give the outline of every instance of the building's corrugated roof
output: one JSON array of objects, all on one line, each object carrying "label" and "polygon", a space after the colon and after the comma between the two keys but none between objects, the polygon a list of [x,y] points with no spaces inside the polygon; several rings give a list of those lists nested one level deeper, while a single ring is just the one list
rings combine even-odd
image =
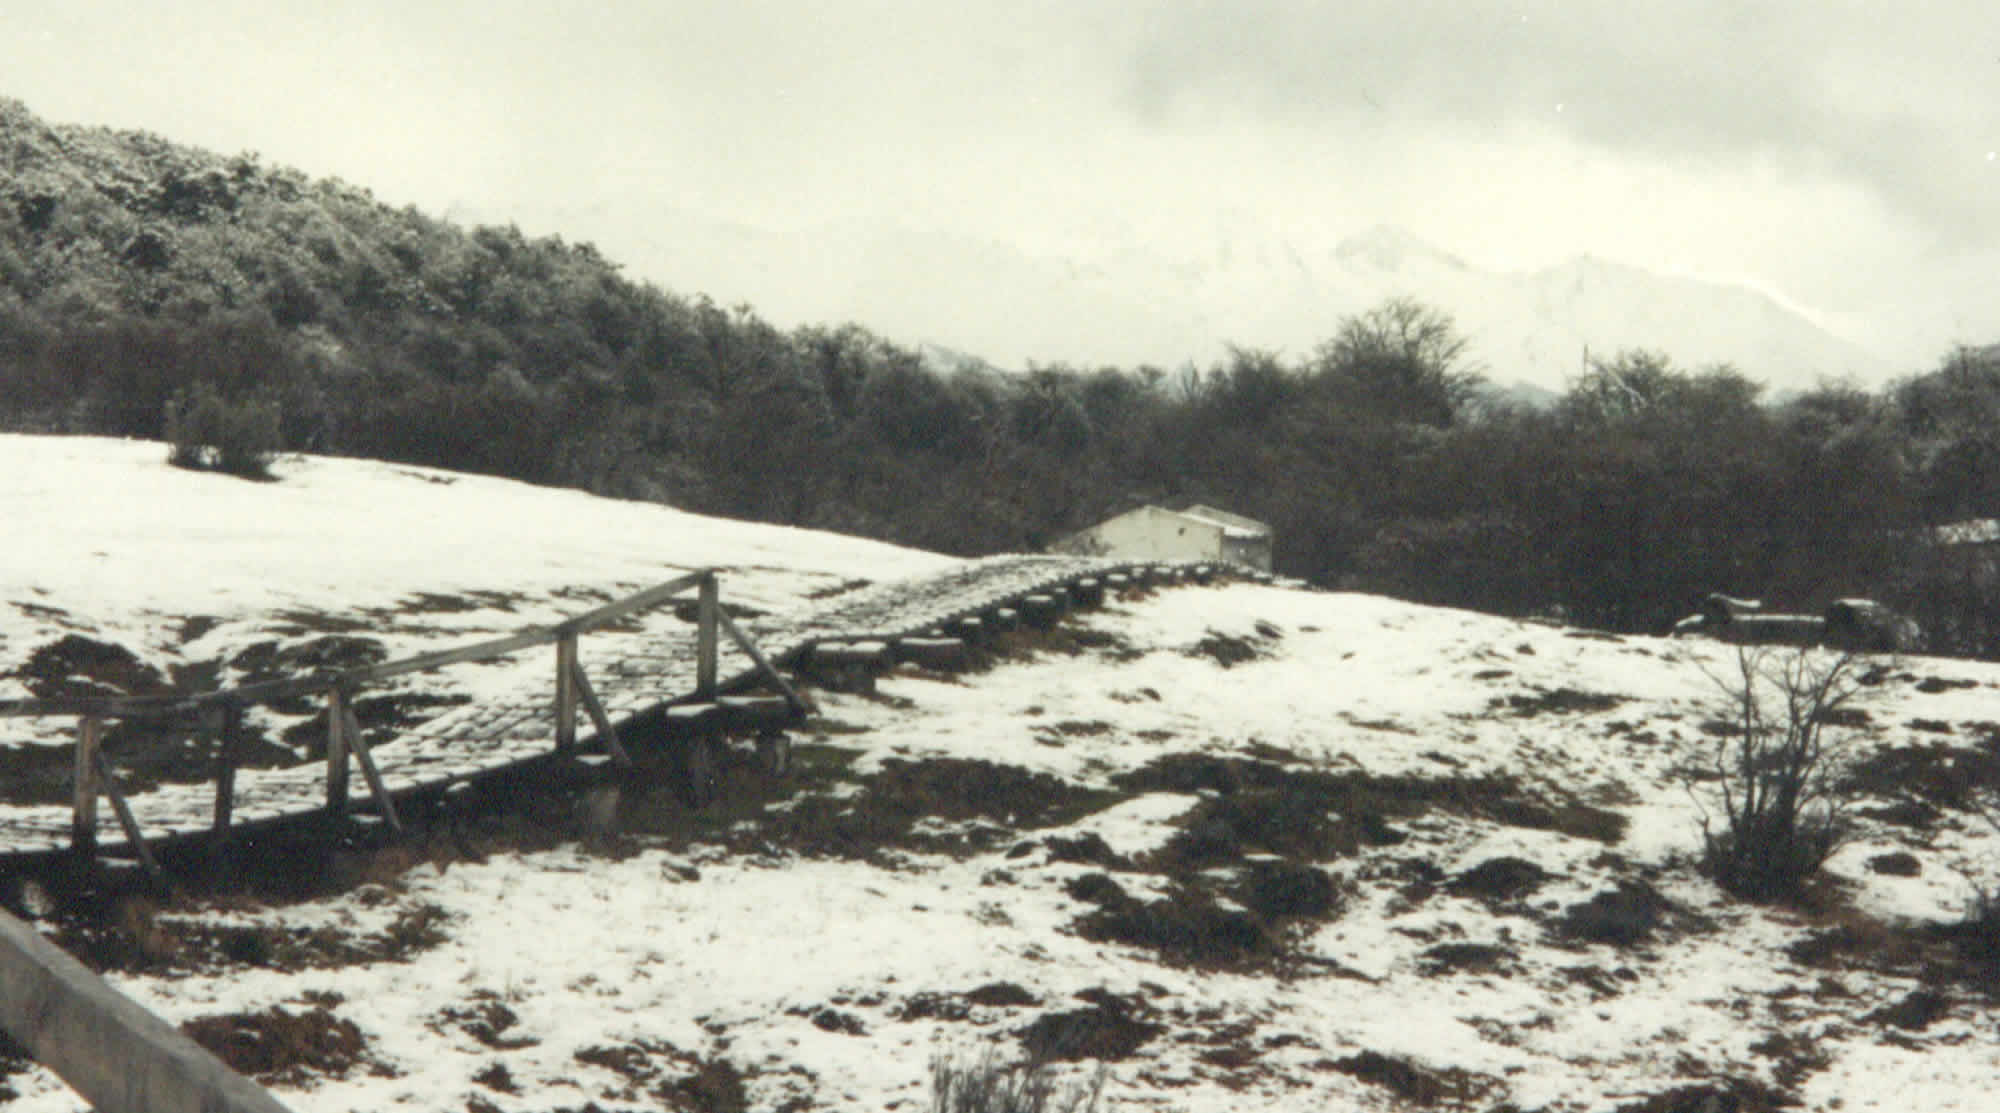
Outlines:
[{"label": "building's corrugated roof", "polygon": [[1203,505],[1194,505],[1179,513],[1183,515],[1223,527],[1226,536],[1241,539],[1269,538],[1271,531],[1268,525],[1246,517]]}]

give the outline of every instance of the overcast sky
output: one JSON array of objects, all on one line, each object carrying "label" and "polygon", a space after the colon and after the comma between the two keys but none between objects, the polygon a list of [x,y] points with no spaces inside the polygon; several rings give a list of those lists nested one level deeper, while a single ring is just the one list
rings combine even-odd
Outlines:
[{"label": "overcast sky", "polygon": [[[1375,224],[1396,224],[1483,267],[1525,270],[1585,252],[1668,272],[1754,283],[1810,308],[1910,371],[1930,366],[1949,344],[2000,339],[2000,17],[1973,0],[1666,3],[1199,0],[917,0],[603,0],[571,4],[444,0],[276,5],[263,0],[1,2],[0,89],[50,121],[143,129],[229,154],[244,151],[372,188],[383,201],[593,241],[612,259],[642,259],[644,238],[691,219],[790,233],[885,226],[1042,255],[1079,256],[1139,243],[1169,256],[1210,251],[1219,229],[1248,228],[1315,250]],[[671,289],[699,292],[701,275],[641,273]]]}]

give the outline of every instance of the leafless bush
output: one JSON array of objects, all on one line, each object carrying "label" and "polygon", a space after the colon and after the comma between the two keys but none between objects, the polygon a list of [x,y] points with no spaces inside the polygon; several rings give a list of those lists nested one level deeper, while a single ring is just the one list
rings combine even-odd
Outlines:
[{"label": "leafless bush", "polygon": [[1727,723],[1711,751],[1711,776],[1696,797],[1703,809],[1704,866],[1716,881],[1731,892],[1758,901],[1793,895],[1843,843],[1851,828],[1838,785],[1847,757],[1846,738],[1836,733],[1836,713],[1859,692],[1854,655],[1815,649],[1741,646],[1737,649],[1731,671],[1711,676],[1722,690],[1722,711]]},{"label": "leafless bush", "polygon": [[1048,1064],[1003,1064],[994,1052],[990,1050],[970,1063],[942,1055],[933,1064],[932,1113],[1096,1113],[1106,1078],[1102,1066],[1089,1079],[1067,1087],[1058,1081]]}]

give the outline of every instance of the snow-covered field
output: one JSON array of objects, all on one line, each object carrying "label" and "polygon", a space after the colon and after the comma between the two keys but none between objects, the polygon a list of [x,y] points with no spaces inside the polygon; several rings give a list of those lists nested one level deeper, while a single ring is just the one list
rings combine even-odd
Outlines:
[{"label": "snow-covered field", "polygon": [[[1555,1110],[1987,1109],[2000,1065],[1994,974],[1926,927],[1958,920],[1977,885],[2000,886],[2000,842],[1952,789],[1990,769],[2000,738],[1993,666],[1918,659],[1889,662],[1860,693],[1848,733],[1865,764],[1860,837],[1831,861],[1833,883],[1802,907],[1756,907],[1727,897],[1690,868],[1700,811],[1686,774],[1711,748],[1720,646],[1604,635],[1348,595],[1241,584],[1136,592],[1015,641],[989,668],[953,675],[900,669],[869,694],[823,693],[788,782],[733,768],[717,807],[692,816],[665,793],[628,785],[615,838],[506,839],[477,824],[375,857],[340,894],[295,904],[195,895],[113,919],[137,939],[111,976],[175,1023],[302,1017],[339,1052],[279,1069],[270,1085],[297,1110],[926,1109],[932,1063],[1042,1053],[1078,1079],[1105,1064],[1104,1108],[1203,1111],[1409,1108]],[[947,559],[829,535],[724,522],[490,480],[349,461],[301,459],[265,486],[168,470],[160,445],[0,437],[0,500],[17,541],[0,560],[0,674],[70,631],[125,645],[159,667],[227,657],[286,630],[285,612],[387,616],[413,649],[575,610],[574,587],[610,594],[708,564],[725,568],[725,597],[776,611],[832,589],[948,569]],[[80,1100],[36,1067],[0,1078],[17,1110],[77,1110]],[[191,616],[217,619],[198,639],[179,636]]]}]

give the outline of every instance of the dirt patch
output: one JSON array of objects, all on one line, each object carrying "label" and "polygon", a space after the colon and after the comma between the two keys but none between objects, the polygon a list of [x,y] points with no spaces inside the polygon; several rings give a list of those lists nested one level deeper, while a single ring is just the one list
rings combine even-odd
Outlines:
[{"label": "dirt patch", "polygon": [[1916,691],[1927,694],[1937,694],[1957,689],[1967,689],[1979,687],[1978,681],[1929,676],[1915,682]]},{"label": "dirt patch", "polygon": [[431,1024],[432,1030],[441,1031],[447,1028],[456,1028],[482,1045],[495,1050],[514,1050],[537,1045],[540,1039],[517,1032],[520,1017],[491,991],[475,992],[473,1002],[465,1007],[449,1007],[443,1010]]},{"label": "dirt patch", "polygon": [[1879,875],[1903,877],[1916,877],[1922,873],[1922,862],[1911,853],[1898,851],[1873,856],[1868,859],[1867,865],[1870,871]]},{"label": "dirt patch", "polygon": [[1151,1011],[1142,1001],[1101,990],[1087,990],[1077,995],[1091,1002],[1089,1008],[1046,1014],[1017,1032],[1031,1060],[1039,1062],[1096,1060],[1108,1063],[1129,1059],[1166,1029],[1148,1018]]},{"label": "dirt patch", "polygon": [[1042,846],[1046,849],[1049,861],[1096,865],[1108,869],[1130,869],[1131,863],[1124,856],[1119,854],[1099,835],[1093,831],[1074,836],[1051,835],[1042,839]]},{"label": "dirt patch", "polygon": [[1650,940],[1656,932],[1668,929],[1691,930],[1702,925],[1700,918],[1681,909],[1643,880],[1620,880],[1616,885],[1564,910],[1554,926],[1559,936],[1578,942],[1603,943],[1621,947],[1636,945]]},{"label": "dirt patch", "polygon": [[1099,906],[1074,922],[1073,928],[1080,937],[1093,941],[1120,943],[1153,951],[1164,961],[1201,968],[1235,968],[1266,961],[1277,953],[1280,943],[1257,913],[1220,906],[1211,893],[1197,887],[1177,887],[1164,898],[1145,901],[1132,897],[1114,884],[1091,886],[1089,898]]},{"label": "dirt patch", "polygon": [[328,925],[310,928],[265,924],[222,924],[163,915],[155,903],[143,897],[125,897],[101,907],[81,906],[65,911],[51,937],[94,970],[167,973],[218,973],[247,966],[288,972],[333,969],[374,963],[405,961],[444,942],[449,915],[439,906],[421,902],[403,907],[380,933],[353,933]]},{"label": "dirt patch", "polygon": [[198,1018],[182,1024],[181,1030],[233,1069],[263,1082],[298,1086],[314,1076],[341,1078],[358,1066],[380,1076],[391,1076],[393,1071],[369,1058],[366,1037],[353,1022],[335,1015],[324,1005],[316,1005],[301,1012],[292,1012],[278,1005],[260,1012]]},{"label": "dirt patch", "polygon": [[1862,1018],[1864,1022],[1894,1027],[1909,1031],[1922,1031],[1949,1013],[1951,1003],[1949,998],[1933,989],[1919,988],[1895,1003],[1873,1011]]},{"label": "dirt patch", "polygon": [[1752,1079],[1725,1078],[1712,1081],[1679,1087],[1616,1107],[1611,1113],[1771,1113],[1798,1108],[1799,1102],[1786,1093]]},{"label": "dirt patch", "polygon": [[1334,878],[1322,868],[1286,861],[1257,860],[1249,863],[1233,894],[1237,901],[1267,921],[1295,918],[1323,919],[1337,915],[1342,905],[1342,893]]},{"label": "dirt patch", "polygon": [[1418,961],[1419,969],[1427,976],[1435,977],[1461,973],[1490,973],[1506,971],[1518,959],[1518,955],[1510,949],[1498,945],[1464,942],[1437,944],[1422,953]]},{"label": "dirt patch", "polygon": [[1984,795],[2000,789],[2000,740],[1989,737],[1974,747],[1955,745],[1943,741],[1882,748],[1848,768],[1842,791],[1960,811],[1978,810]]},{"label": "dirt patch", "polygon": [[1266,649],[1248,639],[1211,630],[1202,639],[1183,653],[1189,657],[1206,657],[1225,669],[1255,660],[1266,655]]},{"label": "dirt patch", "polygon": [[[1116,794],[1079,787],[1049,774],[975,759],[937,758],[920,761],[886,760],[879,771],[860,778],[860,792],[850,796],[810,795],[799,797],[786,811],[764,814],[755,836],[810,855],[871,859],[887,848],[953,855],[982,852],[1006,845],[1015,830],[1066,825],[1117,800]],[[941,829],[940,825],[958,824],[957,830]]]},{"label": "dirt patch", "polygon": [[1406,1058],[1394,1057],[1371,1051],[1363,1052],[1328,1063],[1331,1068],[1387,1090],[1401,1101],[1420,1107],[1444,1105],[1467,1106],[1499,1088],[1497,1080],[1454,1068],[1435,1069],[1421,1066]]},{"label": "dirt patch", "polygon": [[420,592],[401,598],[392,614],[399,616],[414,614],[456,614],[495,610],[513,613],[524,598],[522,594],[487,590],[452,594]]},{"label": "dirt patch", "polygon": [[162,673],[124,646],[70,633],[53,642],[37,647],[13,674],[37,699],[80,699],[156,695],[170,691]]},{"label": "dirt patch", "polygon": [[1625,702],[1625,697],[1606,693],[1598,693],[1564,687],[1553,690],[1538,690],[1528,693],[1516,693],[1494,699],[1489,706],[1506,710],[1516,717],[1535,717],[1546,714],[1588,714],[1611,710]]},{"label": "dirt patch", "polygon": [[1175,754],[1114,778],[1114,784],[1130,792],[1163,791],[1206,794],[1208,798],[1188,813],[1162,853],[1168,862],[1197,867],[1237,860],[1244,852],[1259,851],[1310,861],[1323,861],[1353,854],[1362,846],[1390,844],[1400,839],[1386,821],[1440,811],[1610,843],[1623,836],[1625,818],[1549,789],[1556,799],[1540,800],[1507,776],[1427,778],[1412,776],[1379,777],[1364,773],[1296,769],[1265,761],[1220,758],[1203,754]]},{"label": "dirt patch", "polygon": [[663,1041],[640,1040],[628,1045],[586,1047],[574,1053],[576,1061],[607,1070],[623,1079],[623,1084],[603,1095],[609,1100],[630,1102],[647,1096],[668,1108],[693,1113],[747,1113],[749,1106],[743,1074],[725,1059],[701,1057],[681,1050]]},{"label": "dirt patch", "polygon": [[1535,863],[1517,857],[1503,856],[1484,861],[1452,879],[1445,887],[1453,894],[1477,899],[1492,905],[1514,902],[1529,896],[1552,877]]},{"label": "dirt patch", "polygon": [[1064,744],[1065,740],[1075,738],[1098,737],[1111,733],[1115,729],[1111,723],[1100,721],[1065,720],[1037,728],[1035,733],[1037,741],[1043,744],[1059,746]]}]

